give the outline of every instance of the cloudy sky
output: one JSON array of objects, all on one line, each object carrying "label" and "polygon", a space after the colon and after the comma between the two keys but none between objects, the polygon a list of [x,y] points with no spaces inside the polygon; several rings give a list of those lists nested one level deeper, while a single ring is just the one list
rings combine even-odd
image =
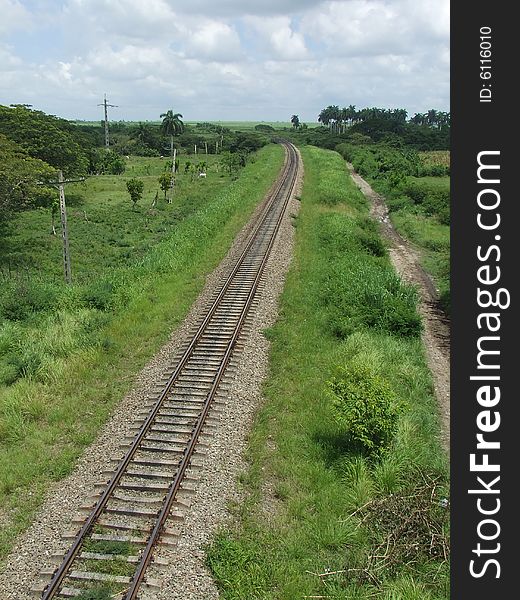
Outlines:
[{"label": "cloudy sky", "polygon": [[50,113],[68,118],[101,119],[103,93],[118,107],[111,110],[110,118],[130,120],[155,120],[169,108],[184,115],[185,120],[287,120],[296,112],[302,121],[315,121],[321,108],[329,104],[407,108],[410,115],[432,108],[449,111],[449,0],[50,0],[0,0],[0,104],[26,103]]}]

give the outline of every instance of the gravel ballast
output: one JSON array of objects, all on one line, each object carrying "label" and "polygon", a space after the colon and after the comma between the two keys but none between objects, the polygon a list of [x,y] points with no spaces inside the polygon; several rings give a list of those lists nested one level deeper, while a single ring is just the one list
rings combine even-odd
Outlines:
[{"label": "gravel ballast", "polygon": [[[161,582],[161,589],[145,588],[141,594],[142,599],[197,600],[218,599],[218,593],[204,565],[204,548],[213,533],[228,517],[227,506],[229,501],[237,498],[236,478],[245,467],[242,456],[254,415],[262,401],[260,388],[267,371],[269,345],[261,331],[274,323],[277,315],[278,299],[291,258],[293,243],[293,228],[291,215],[297,212],[300,203],[293,197],[299,192],[303,175],[302,163],[300,158],[300,179],[287,209],[263,276],[263,281],[254,315],[249,319],[250,329],[242,338],[244,346],[237,358],[235,376],[227,393],[228,399],[220,408],[219,420],[202,461],[202,468],[197,470],[198,480],[190,497],[190,505],[181,524],[178,546],[174,548],[162,546],[156,556],[169,560],[168,567],[152,567],[149,576]],[[0,579],[1,598],[8,600],[26,600],[32,597],[29,589],[42,581],[38,574],[53,564],[52,555],[67,550],[71,540],[62,540],[62,534],[74,529],[72,522],[93,492],[95,484],[107,479],[102,473],[115,467],[110,458],[120,456],[125,436],[134,435],[130,427],[135,423],[128,415],[135,415],[159,377],[169,370],[174,356],[202,316],[223,275],[229,271],[237,258],[262,209],[261,204],[247,225],[242,229],[224,260],[208,277],[203,291],[194,304],[185,320],[147,366],[136,376],[134,388],[119,404],[93,444],[86,449],[72,474],[60,482],[51,484],[33,524],[18,540],[13,550],[7,558]]]}]

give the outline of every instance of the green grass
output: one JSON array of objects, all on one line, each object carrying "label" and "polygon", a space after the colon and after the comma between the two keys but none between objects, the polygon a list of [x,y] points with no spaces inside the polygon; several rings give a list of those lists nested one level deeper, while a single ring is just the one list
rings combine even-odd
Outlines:
[{"label": "green grass", "polygon": [[[380,145],[364,146],[351,146],[341,143],[337,148],[343,156],[352,162],[356,170],[371,184],[374,189],[385,197],[390,213],[390,217],[398,232],[417,246],[420,256],[421,264],[432,277],[439,290],[440,303],[446,313],[450,314],[450,271],[449,248],[450,198],[450,177],[445,174],[449,172],[450,151],[437,151],[420,153],[416,156]],[[429,176],[415,177],[411,173],[422,173]]]},{"label": "green grass", "polygon": [[449,192],[450,188],[450,176],[440,176],[438,177],[426,176],[424,177],[410,177],[408,178],[410,181],[420,183],[429,187],[434,190],[439,190]]},{"label": "green grass", "polygon": [[[445,312],[450,315],[450,225],[440,222],[435,215],[429,216],[415,206],[408,199],[398,198],[388,198],[388,203],[390,210],[390,218],[396,229],[401,235],[415,244],[419,251],[422,265],[432,277],[438,288],[440,302]],[[433,189],[438,189],[444,192],[449,191],[449,178],[431,178],[419,178],[418,181],[428,180],[423,183]]]},{"label": "green grass", "polygon": [[[10,370],[14,383],[0,385],[0,515],[3,525],[0,537],[0,557],[4,557],[17,534],[29,524],[50,481],[60,479],[69,474],[81,452],[94,438],[116,404],[130,388],[134,377],[181,321],[204,283],[205,277],[221,260],[235,236],[265,193],[281,167],[283,154],[282,147],[272,145],[259,151],[255,160],[242,170],[238,179],[223,186],[208,186],[195,207],[190,206],[180,219],[158,242],[147,242],[148,251],[127,264],[117,268],[106,263],[107,246],[98,248],[98,258],[105,266],[93,282],[85,272],[85,282],[67,288],[60,282],[51,285],[30,274],[15,282],[29,311],[21,321],[6,320],[0,326],[1,368]],[[55,294],[56,303],[46,307],[42,300],[48,292]],[[89,256],[88,238],[83,240],[82,249]],[[93,255],[84,262],[96,262]]]},{"label": "green grass", "polygon": [[[132,157],[126,161],[127,167],[123,176],[91,176],[83,183],[66,185],[71,262],[74,281],[79,283],[97,278],[98,274],[109,269],[131,264],[146,254],[150,248],[167,236],[178,223],[201,208],[206,203],[208,193],[213,194],[230,186],[230,178],[222,172],[217,171],[218,157],[202,155],[200,159],[181,157],[173,204],[164,201],[164,194],[159,188],[158,177],[163,172],[167,159]],[[22,212],[14,219],[0,242],[0,270],[5,274],[11,271],[28,270],[32,273],[41,273],[44,277],[59,281],[63,278],[61,235],[58,216],[56,226],[57,236],[51,235],[51,217],[49,208]],[[145,185],[142,199],[134,211],[126,186],[126,181],[134,177],[142,179]],[[208,163],[207,179],[197,179],[183,173],[187,159],[192,163],[202,160]],[[156,207],[151,206],[158,190],[159,200]]]},{"label": "green grass", "polygon": [[[276,129],[292,128],[292,123],[289,121],[265,121],[261,120],[253,121],[221,121],[212,120],[208,121],[185,121],[185,124],[193,126],[197,125],[197,123],[207,122],[229,128],[233,130],[244,131],[254,129],[255,126],[259,124],[268,125]],[[83,125],[100,127],[100,121],[76,121],[76,124]],[[311,122],[305,122],[309,128],[321,126],[319,122],[315,121]],[[150,120],[144,122],[157,125],[162,122],[159,120]],[[126,126],[138,125],[139,122],[125,121]]]},{"label": "green grass", "polygon": [[[238,131],[245,131],[253,129],[257,125],[268,125],[276,129],[293,128],[291,121],[262,121],[207,121],[215,125],[219,125]],[[309,128],[321,125],[317,122],[308,122],[306,123]],[[197,122],[188,121],[187,123],[195,126]]]},{"label": "green grass", "polygon": [[[362,321],[347,335],[339,336],[330,328],[330,305],[324,301],[321,284],[331,276],[335,262],[352,260],[389,268],[387,256],[375,256],[361,241],[373,229],[368,223],[366,202],[347,175],[339,154],[304,146],[305,181],[296,228],[295,256],[284,289],[278,323],[265,333],[271,341],[269,377],[264,387],[266,403],[259,411],[250,438],[248,453],[249,468],[241,477],[243,501],[233,506],[234,524],[220,531],[208,549],[208,562],[224,600],[290,600],[307,597],[394,600],[439,600],[449,598],[448,566],[438,557],[427,556],[427,533],[415,527],[404,529],[407,515],[413,515],[417,507],[423,508],[429,524],[447,535],[447,516],[430,503],[429,493],[436,486],[435,499],[447,494],[448,476],[447,461],[440,448],[437,408],[420,338],[417,334],[403,337]],[[392,391],[400,406],[397,432],[387,453],[376,459],[354,447],[335,418],[327,383],[343,365],[370,371]],[[407,545],[417,544],[416,563],[407,559],[405,546],[396,545],[388,565],[371,564],[370,557],[397,531],[403,530]],[[331,189],[334,199],[343,195],[343,200],[332,204],[323,191]],[[337,235],[339,220],[345,235]]]}]

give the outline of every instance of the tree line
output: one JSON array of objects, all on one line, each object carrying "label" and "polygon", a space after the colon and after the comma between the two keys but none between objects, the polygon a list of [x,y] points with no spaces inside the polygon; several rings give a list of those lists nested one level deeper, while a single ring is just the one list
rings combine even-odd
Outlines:
[{"label": "tree line", "polygon": [[347,127],[353,126],[355,124],[371,120],[382,120],[391,121],[402,124],[409,122],[418,125],[423,125],[440,128],[450,126],[450,113],[431,109],[426,113],[417,113],[408,120],[408,112],[401,108],[389,109],[373,107],[357,110],[354,105],[341,108],[336,105],[330,105],[321,110],[318,116],[318,122],[334,131],[338,133],[344,133]]}]

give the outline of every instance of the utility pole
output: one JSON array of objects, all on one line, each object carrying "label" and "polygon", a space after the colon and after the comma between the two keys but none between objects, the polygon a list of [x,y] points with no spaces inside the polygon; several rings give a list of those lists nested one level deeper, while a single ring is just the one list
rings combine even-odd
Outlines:
[{"label": "utility pole", "polygon": [[67,219],[65,198],[63,173],[60,169],[59,174],[59,189],[60,211],[62,231],[63,249],[64,274],[66,283],[69,284],[72,282],[71,266],[68,234]]},{"label": "utility pole", "polygon": [[177,149],[176,148],[173,150],[172,163],[171,181],[170,185],[171,191],[171,195],[169,203],[173,202],[173,193],[175,182],[175,165],[176,161]]},{"label": "utility pole", "polygon": [[59,196],[60,212],[63,247],[63,255],[64,275],[66,283],[70,284],[72,281],[71,264],[70,257],[67,219],[64,186],[64,184],[85,181],[85,178],[71,179],[64,180],[62,171],[58,170],[58,181],[50,182],[38,182],[38,185],[52,185],[59,190]]},{"label": "utility pole", "polygon": [[101,104],[96,105],[99,106],[104,106],[104,119],[105,141],[105,145],[106,149],[109,149],[109,138],[108,115],[108,107],[117,107],[117,105],[108,104],[107,101],[106,94],[104,94],[104,102]]}]

